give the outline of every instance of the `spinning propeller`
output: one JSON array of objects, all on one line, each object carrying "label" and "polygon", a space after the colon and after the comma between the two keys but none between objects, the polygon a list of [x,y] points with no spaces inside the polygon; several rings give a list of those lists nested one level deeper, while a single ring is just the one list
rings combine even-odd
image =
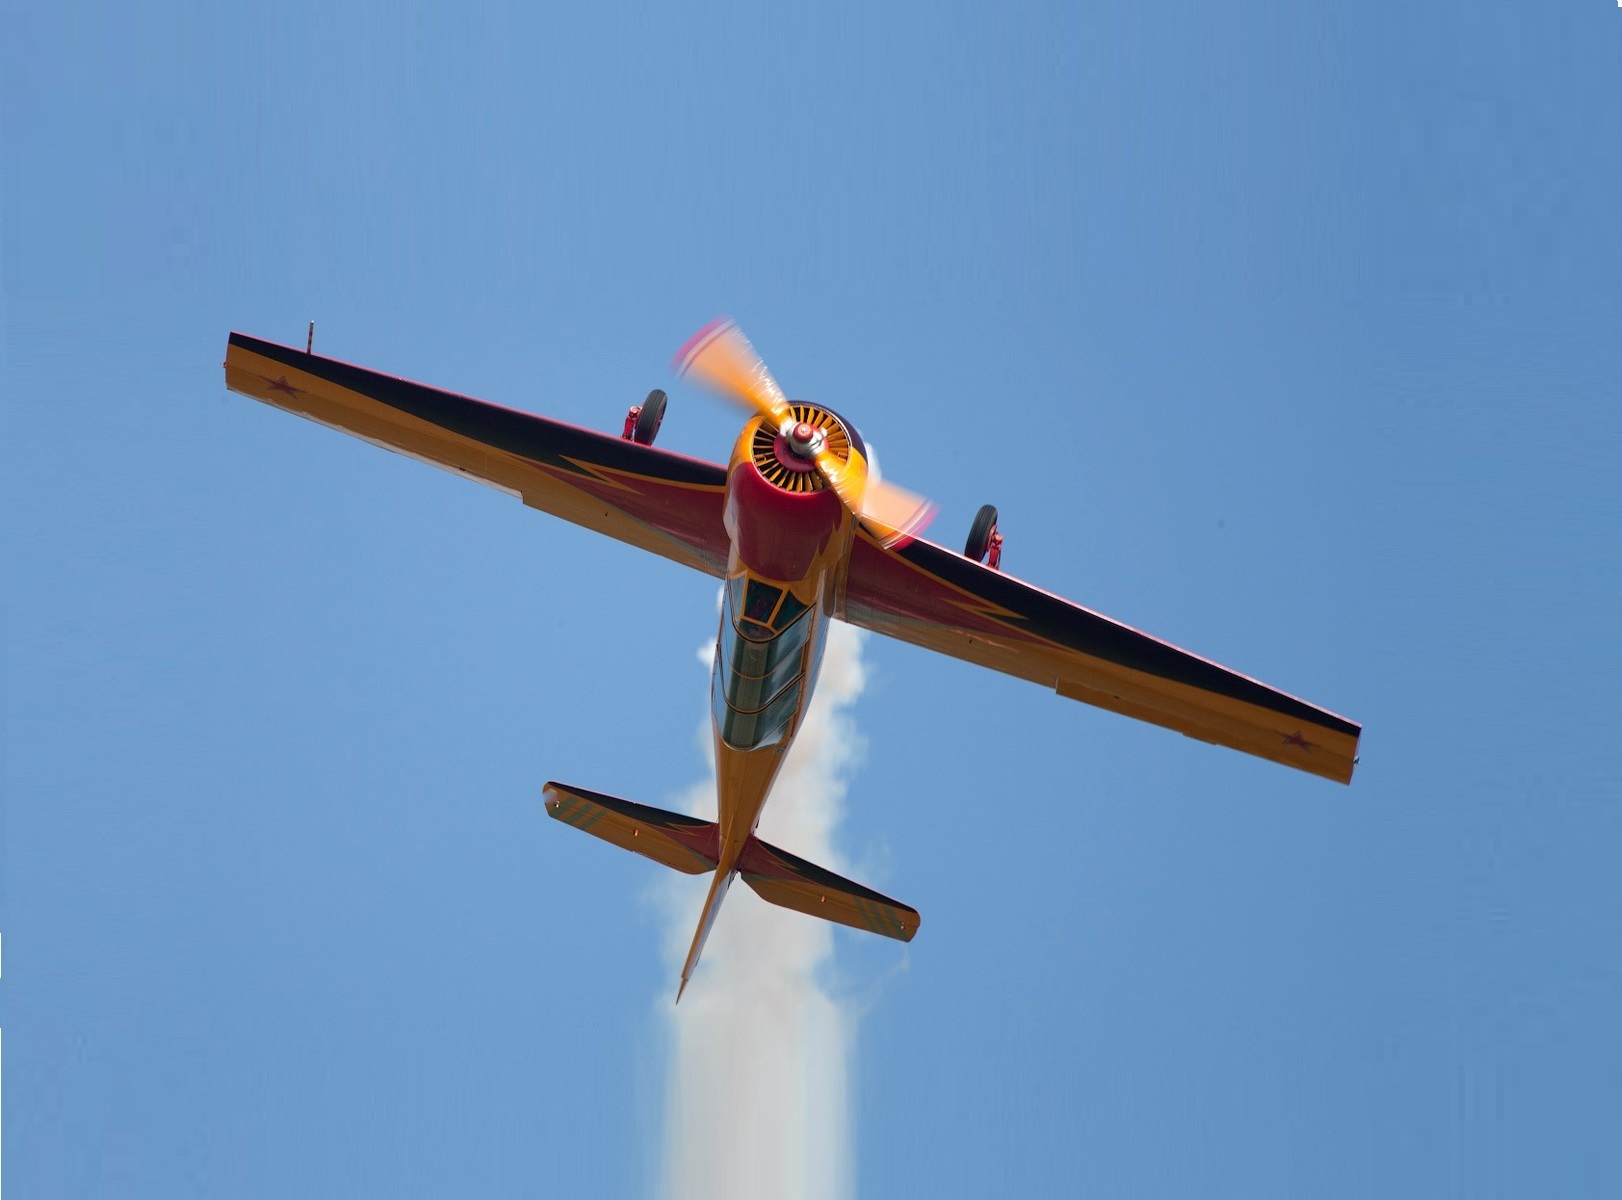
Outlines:
[{"label": "spinning propeller", "polygon": [[844,506],[887,548],[920,533],[936,515],[935,504],[869,473],[864,476],[829,448],[824,431],[794,416],[790,403],[745,336],[730,319],[721,318],[704,327],[676,356],[677,374],[693,377],[720,395],[763,417],[782,439],[790,454],[809,462]]}]

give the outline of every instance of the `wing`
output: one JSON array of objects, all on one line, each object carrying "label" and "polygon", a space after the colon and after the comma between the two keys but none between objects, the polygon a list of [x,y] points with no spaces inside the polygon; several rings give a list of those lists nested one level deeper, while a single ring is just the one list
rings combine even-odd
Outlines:
[{"label": "wing", "polygon": [[852,550],[842,614],[849,623],[1053,688],[1059,694],[1345,783],[1351,779],[1360,733],[1360,725],[921,539],[887,550],[863,533]]},{"label": "wing", "polygon": [[724,576],[729,544],[723,523],[724,467],[419,384],[237,333],[230,334],[225,367],[227,388],[521,497],[526,504],[716,576]]}]

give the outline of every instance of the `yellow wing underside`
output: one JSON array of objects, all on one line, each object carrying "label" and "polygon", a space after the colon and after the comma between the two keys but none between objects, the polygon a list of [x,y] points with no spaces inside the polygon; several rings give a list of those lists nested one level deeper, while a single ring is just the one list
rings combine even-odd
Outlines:
[{"label": "yellow wing underside", "polygon": [[844,619],[859,626],[1050,688],[1057,694],[1342,783],[1350,782],[1358,752],[1360,727],[1346,719],[921,540],[893,552],[864,540],[854,553],[846,587]]},{"label": "yellow wing underside", "polygon": [[721,468],[618,439],[234,334],[224,363],[227,387],[231,390],[519,497],[525,504],[712,575],[724,575],[727,543],[721,515],[725,476]]}]

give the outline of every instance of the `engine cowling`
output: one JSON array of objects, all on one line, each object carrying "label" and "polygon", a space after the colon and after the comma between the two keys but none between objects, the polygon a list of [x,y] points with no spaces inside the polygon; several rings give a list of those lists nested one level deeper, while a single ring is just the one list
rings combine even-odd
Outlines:
[{"label": "engine cowling", "polygon": [[[768,483],[785,491],[798,494],[824,490],[828,485],[809,460],[795,455],[786,440],[766,422],[762,420],[754,433],[750,453],[751,462]],[[795,421],[809,425],[823,435],[830,450],[842,461],[849,461],[853,439],[842,421],[833,412],[797,401],[791,407]]]}]

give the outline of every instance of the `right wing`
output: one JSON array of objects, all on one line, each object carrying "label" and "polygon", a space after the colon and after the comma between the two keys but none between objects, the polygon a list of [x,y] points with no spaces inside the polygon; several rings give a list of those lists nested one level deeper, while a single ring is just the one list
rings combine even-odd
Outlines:
[{"label": "right wing", "polygon": [[887,550],[864,532],[854,542],[845,588],[843,619],[853,624],[1049,687],[1061,695],[1348,784],[1356,761],[1360,725],[927,541],[917,540]]},{"label": "right wing", "polygon": [[521,497],[526,504],[718,577],[724,576],[730,547],[723,523],[725,468],[703,461],[448,392],[234,332],[230,335],[225,366],[227,388]]}]

